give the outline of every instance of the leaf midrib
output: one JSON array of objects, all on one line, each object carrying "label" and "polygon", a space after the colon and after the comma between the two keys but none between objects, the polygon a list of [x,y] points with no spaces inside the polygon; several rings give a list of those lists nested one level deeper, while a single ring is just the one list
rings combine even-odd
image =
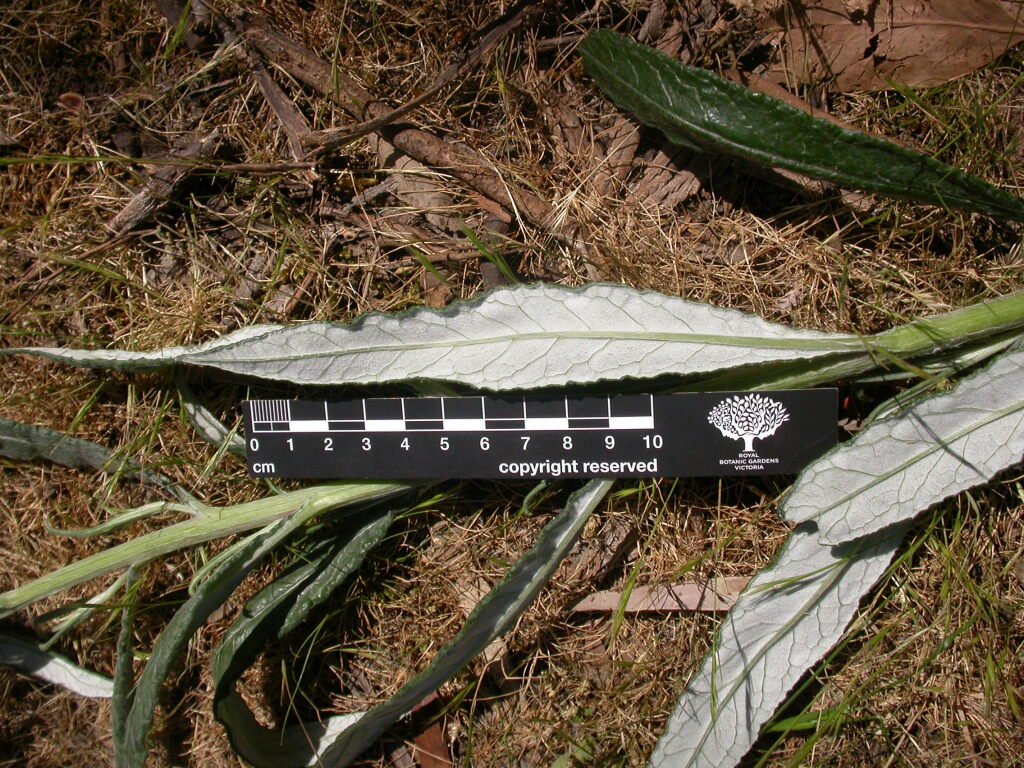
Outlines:
[{"label": "leaf midrib", "polygon": [[[182,362],[224,362],[254,364],[285,360],[301,360],[425,349],[449,349],[488,345],[511,344],[518,342],[571,339],[613,341],[656,341],[680,344],[695,344],[762,349],[803,350],[825,353],[860,352],[864,350],[863,341],[855,338],[830,338],[816,339],[757,337],[751,336],[724,336],[712,334],[687,334],[640,331],[545,331],[470,339],[435,341],[416,343],[401,342],[345,349],[336,348],[289,354],[285,353],[262,357],[247,356],[243,359],[224,360],[221,355],[202,351],[183,354],[178,360]],[[219,353],[250,345],[255,341],[269,341],[264,339],[246,339],[235,345],[220,346],[212,352]]]}]

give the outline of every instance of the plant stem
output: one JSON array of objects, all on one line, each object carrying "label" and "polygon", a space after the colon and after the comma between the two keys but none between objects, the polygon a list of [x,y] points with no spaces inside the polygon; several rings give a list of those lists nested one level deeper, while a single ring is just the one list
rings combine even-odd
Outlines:
[{"label": "plant stem", "polygon": [[82,559],[0,595],[0,618],[43,598],[108,573],[204,542],[261,527],[301,511],[311,517],[337,507],[378,498],[408,490],[411,486],[400,484],[360,483],[345,482],[324,484],[219,509],[209,509],[209,517],[186,520]]}]

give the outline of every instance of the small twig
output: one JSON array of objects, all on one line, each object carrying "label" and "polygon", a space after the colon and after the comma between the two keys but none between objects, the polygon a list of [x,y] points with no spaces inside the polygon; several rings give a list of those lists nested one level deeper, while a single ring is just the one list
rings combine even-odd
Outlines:
[{"label": "small twig", "polygon": [[331,206],[325,206],[324,212],[339,217],[348,217],[356,208],[360,208],[371,202],[395,191],[399,184],[401,178],[396,175],[391,175],[381,182],[365,189],[353,196],[349,202],[339,208]]},{"label": "small twig", "polygon": [[474,67],[510,33],[521,25],[534,4],[525,2],[515,7],[491,25],[478,42],[465,56],[461,62],[447,66],[429,87],[418,96],[395,109],[372,119],[350,126],[313,132],[306,135],[303,142],[314,147],[317,154],[328,153],[357,138],[376,132],[399,119],[432,98],[447,85],[463,76]]},{"label": "small twig", "polygon": [[[493,161],[469,149],[460,147],[426,131],[406,126],[392,126],[381,130],[384,138],[398,150],[427,166],[444,171],[522,218],[547,231],[551,231],[552,206],[532,192],[511,185],[493,169]],[[245,36],[266,58],[296,78],[331,98],[353,117],[361,120],[379,118],[389,111],[354,80],[275,30],[251,23],[245,27]]]},{"label": "small twig", "polygon": [[[115,235],[125,234],[136,227],[169,202],[178,188],[196,166],[192,164],[168,164],[158,170],[149,177],[143,186],[128,203],[110,222],[108,226]],[[219,142],[218,130],[215,129],[204,137],[193,142],[174,155],[174,159],[207,158],[213,154]]]}]

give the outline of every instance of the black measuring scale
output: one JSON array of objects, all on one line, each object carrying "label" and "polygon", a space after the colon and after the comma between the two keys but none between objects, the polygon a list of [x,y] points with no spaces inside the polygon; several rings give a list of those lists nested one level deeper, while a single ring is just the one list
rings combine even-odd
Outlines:
[{"label": "black measuring scale", "polygon": [[669,477],[795,473],[837,442],[837,391],[833,389],[596,396],[511,396],[368,398],[339,401],[255,400],[244,402],[248,470],[253,477],[360,479],[530,479],[568,477]]}]

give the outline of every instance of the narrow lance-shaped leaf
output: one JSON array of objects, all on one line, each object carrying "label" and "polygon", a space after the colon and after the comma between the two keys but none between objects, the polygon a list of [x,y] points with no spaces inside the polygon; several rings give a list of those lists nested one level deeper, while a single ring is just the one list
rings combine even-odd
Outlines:
[{"label": "narrow lance-shaped leaf", "polygon": [[208,541],[259,528],[308,508],[321,512],[406,491],[410,486],[399,484],[349,483],[332,483],[307,488],[224,508],[206,508],[210,516],[183,521],[79,560],[21,586],[0,594],[0,616],[6,615],[45,597],[103,575],[151,560],[162,555]]},{"label": "narrow lance-shaped leaf", "polygon": [[533,388],[629,378],[737,374],[746,377],[745,386],[757,386],[759,371],[778,379],[780,366],[841,365],[845,376],[876,367],[875,345],[899,355],[926,354],[956,343],[962,335],[974,342],[1024,326],[1024,292],[1003,297],[969,313],[961,310],[863,339],[849,335],[800,330],[769,323],[756,316],[620,286],[597,284],[578,289],[541,284],[498,289],[480,298],[438,311],[422,309],[396,315],[368,315],[351,324],[311,322],[289,327],[258,325],[201,345],[146,352],[36,348],[1,350],[0,354],[28,353],[80,366],[143,371],[180,364],[210,367],[237,374],[307,385],[404,382],[412,380],[451,381],[486,389]]},{"label": "narrow lance-shaped leaf", "polygon": [[135,597],[139,581],[139,568],[131,566],[124,575],[124,604],[122,609],[120,630],[117,639],[112,701],[111,706],[111,732],[115,754],[122,752],[125,746],[125,725],[133,700],[134,673],[133,664],[134,655],[133,642],[134,622],[139,605]]},{"label": "narrow lance-shaped leaf", "polygon": [[241,435],[225,426],[220,420],[201,403],[189,385],[185,375],[179,371],[175,381],[184,415],[202,439],[209,443],[238,456],[245,457],[245,444]]},{"label": "narrow lance-shaped leaf", "polygon": [[460,670],[493,640],[508,631],[521,614],[532,602],[573,546],[590,515],[611,488],[612,480],[592,480],[570,498],[564,510],[543,529],[535,546],[514,565],[500,583],[479,603],[455,638],[440,650],[427,668],[404,686],[387,702],[371,709],[352,723],[330,744],[317,764],[330,768],[344,768],[391,725]]},{"label": "narrow lance-shaped leaf", "polygon": [[307,506],[289,519],[277,521],[249,537],[242,546],[235,549],[232,557],[226,559],[178,610],[158,638],[131,697],[131,705],[120,733],[122,741],[121,748],[115,756],[117,768],[143,768],[146,762],[146,742],[163,683],[194,633],[204,624],[211,613],[221,605],[268,552],[280,543],[299,526],[310,519],[315,512]]},{"label": "narrow lance-shaped leaf", "polygon": [[838,544],[910,518],[928,506],[958,492],[983,483],[1002,470],[1024,459],[1024,347],[1019,345],[987,367],[960,382],[953,391],[924,400],[903,413],[872,424],[852,441],[836,448],[806,469],[800,483],[783,503],[781,513],[785,519],[798,522],[815,520],[822,543]]},{"label": "narrow lance-shaped leaf", "polygon": [[759,731],[801,676],[836,643],[855,614],[860,600],[884,572],[907,528],[890,529],[842,548],[833,548],[819,542],[812,525],[794,530],[773,564],[755,576],[725,619],[719,631],[716,644],[681,697],[649,762],[649,768],[724,768],[735,765],[756,741]]},{"label": "narrow lance-shaped leaf", "polygon": [[776,99],[752,91],[705,70],[689,67],[674,59],[606,30],[595,30],[581,43],[581,50],[587,71],[618,105],[634,114],[638,119],[663,131],[670,140],[688,146],[696,145],[758,164],[785,169],[843,186],[921,202],[1016,220],[1024,220],[1024,201],[978,179],[928,157],[885,140],[843,128],[811,116]]},{"label": "narrow lance-shaped leaf", "polygon": [[[682,697],[650,764],[652,768],[735,765],[755,741],[760,728],[803,673],[837,641],[854,614],[859,600],[880,576],[910,524],[908,518],[958,491],[984,482],[992,474],[1021,460],[1019,387],[1024,352],[1017,348],[960,384],[953,393],[922,402],[904,416],[893,417],[858,434],[850,443],[821,458],[804,470],[785,504],[790,517],[795,507],[808,519],[825,509],[818,526],[807,521],[795,530],[772,566],[754,578],[724,622],[716,646]],[[926,447],[929,426],[951,433],[944,440],[953,453],[942,449],[943,437]],[[1008,449],[995,444],[1007,440],[1003,428],[1016,431]],[[836,547],[825,540],[849,539]]]},{"label": "narrow lance-shaped leaf", "polygon": [[317,764],[323,750],[338,733],[362,714],[326,718],[322,721],[301,723],[281,730],[267,729],[261,725],[235,690],[235,682],[267,643],[282,638],[302,621],[311,609],[322,603],[363,561],[368,553],[384,536],[394,517],[392,512],[377,513],[362,525],[353,522],[354,532],[347,541],[320,541],[317,547],[300,555],[302,561],[251,598],[215,650],[211,662],[214,685],[214,713],[227,729],[235,749],[244,759],[258,768],[286,768],[290,766]]},{"label": "narrow lance-shaped leaf", "polygon": [[0,456],[21,461],[42,459],[73,468],[87,468],[109,472],[119,471],[127,479],[174,490],[180,496],[189,496],[162,474],[148,470],[141,471],[133,462],[117,456],[109,449],[99,444],[70,436],[54,430],[0,418]]},{"label": "narrow lance-shaped leaf", "polygon": [[802,360],[834,355],[863,356],[863,346],[852,336],[793,329],[767,322],[756,316],[613,285],[589,285],[581,290],[540,284],[495,290],[482,298],[438,311],[421,309],[398,315],[368,315],[351,324],[312,322],[290,327],[270,326],[246,329],[197,347],[176,347],[149,353],[35,348],[3,351],[38,355],[80,366],[144,371],[179,363],[215,368],[237,374],[307,385],[404,382],[416,380],[452,381],[483,388],[529,388],[632,377],[644,378],[670,374],[694,374],[786,360]]}]

